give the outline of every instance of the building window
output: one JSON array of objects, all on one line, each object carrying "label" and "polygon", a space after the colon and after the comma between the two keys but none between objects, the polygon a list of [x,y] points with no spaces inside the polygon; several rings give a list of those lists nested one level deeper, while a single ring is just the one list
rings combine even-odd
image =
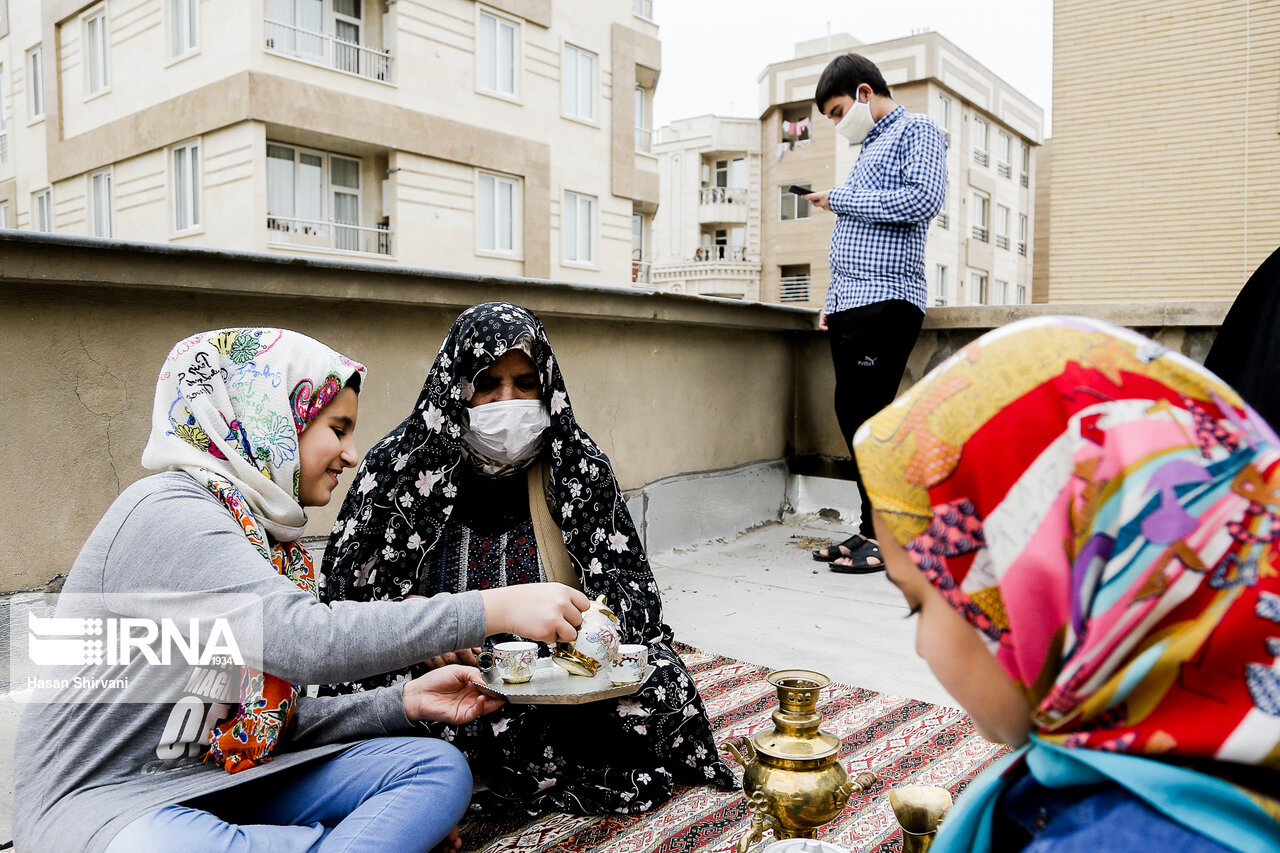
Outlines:
[{"label": "building window", "polygon": [[101,7],[83,18],[84,55],[87,93],[91,95],[105,90],[108,86],[108,53],[107,20],[105,7]]},{"label": "building window", "polygon": [[38,45],[27,51],[27,76],[28,106],[31,119],[36,120],[44,117],[45,111],[42,46]]},{"label": "building window", "polygon": [[0,204],[0,229],[6,229],[11,228],[10,219],[10,210],[8,201],[2,201]]},{"label": "building window", "polygon": [[652,149],[652,140],[653,130],[649,127],[650,119],[650,91],[638,83],[634,90],[634,107],[635,149],[640,152],[650,153]]},{"label": "building window", "polygon": [[653,20],[653,16],[654,0],[633,0],[633,13],[638,17],[651,21]]},{"label": "building window", "polygon": [[949,277],[949,268],[945,265],[937,263],[936,268],[935,294],[934,301],[935,306],[944,306],[948,304]]},{"label": "building window", "polygon": [[700,234],[700,246],[695,255],[695,261],[719,261],[742,262],[747,260],[745,243],[746,229],[742,226],[734,226],[727,228],[713,228]]},{"label": "building window", "polygon": [[1016,304],[1026,304],[1026,287],[1020,284],[1016,286]]},{"label": "building window", "polygon": [[811,140],[812,116],[808,103],[785,108],[782,113],[780,151],[793,149],[807,146]]},{"label": "building window", "polygon": [[1029,187],[1029,177],[1031,162],[1031,151],[1028,144],[1024,143],[1021,146],[1021,168],[1020,181],[1022,187]]},{"label": "building window", "polygon": [[996,234],[995,242],[997,247],[1003,249],[1009,249],[1010,245],[1010,229],[1011,213],[1010,208],[1004,205],[997,205]]},{"label": "building window", "polygon": [[1002,130],[998,133],[999,146],[998,151],[998,160],[997,169],[1000,176],[1007,178],[1011,177],[1012,137],[1006,132]]},{"label": "building window", "polygon": [[780,265],[779,301],[784,303],[795,302],[809,302],[811,295],[811,277],[810,264]]},{"label": "building window", "polygon": [[171,55],[176,58],[198,49],[199,0],[170,0],[170,23]]},{"label": "building window", "polygon": [[979,304],[984,305],[988,304],[988,277],[986,273],[974,271],[971,274],[971,298],[975,300],[974,304]]},{"label": "building window", "polygon": [[564,196],[562,227],[564,246],[564,258],[567,262],[583,264],[594,263],[595,197],[565,191]]},{"label": "building window", "polygon": [[1018,250],[1018,254],[1025,257],[1027,253],[1027,244],[1028,218],[1026,214],[1019,214]]},{"label": "building window", "polygon": [[267,50],[292,56],[341,71],[383,81],[390,80],[390,55],[388,51],[375,49],[362,43],[364,0],[267,0],[265,28]]},{"label": "building window", "polygon": [[986,166],[989,162],[988,148],[989,144],[989,124],[984,118],[974,117],[973,154],[974,161],[980,165]]},{"label": "building window", "polygon": [[518,63],[520,36],[519,24],[480,10],[479,15],[479,34],[477,45],[478,89],[513,96],[517,93]]},{"label": "building window", "polygon": [[362,178],[362,162],[359,158],[271,143],[267,144],[268,229],[271,242],[343,251],[390,254],[390,235],[384,223],[373,227],[360,224],[363,205]]},{"label": "building window", "polygon": [[50,187],[31,194],[32,206],[32,212],[31,221],[33,230],[48,232],[53,230],[53,216],[51,192]]},{"label": "building window", "polygon": [[596,55],[571,45],[566,44],[564,48],[563,89],[563,107],[566,115],[587,120],[595,120],[594,111],[596,76]]},{"label": "building window", "polygon": [[651,264],[647,247],[651,229],[651,225],[644,213],[640,212],[633,212],[632,219],[632,258],[631,272],[633,284],[648,284],[650,280],[650,272]]},{"label": "building window", "polygon": [[8,148],[6,108],[7,104],[4,66],[0,63],[0,166],[8,163]]},{"label": "building window", "polygon": [[1007,281],[999,280],[995,280],[994,285],[994,304],[1000,305],[1007,304],[1008,290],[1008,285]]},{"label": "building window", "polygon": [[92,174],[89,178],[89,188],[91,223],[94,236],[113,237],[112,209],[112,174],[110,170],[104,170]]},{"label": "building window", "polygon": [[479,173],[477,181],[477,246],[481,251],[515,254],[519,243],[520,208],[518,183],[515,179],[487,173]]},{"label": "building window", "polygon": [[[811,218],[811,206],[809,201],[802,197],[789,192],[788,187],[780,187],[780,221],[785,221]],[[801,184],[804,188],[809,189],[809,184]]]},{"label": "building window", "polygon": [[949,192],[944,186],[944,193],[939,211],[934,220],[941,229],[949,229]]},{"label": "building window", "polygon": [[950,138],[951,116],[952,102],[950,97],[940,93],[939,98],[940,117],[939,115],[939,124],[944,136],[949,142]]},{"label": "building window", "polygon": [[197,228],[200,224],[200,146],[198,141],[191,141],[175,147],[171,150],[172,178],[174,209],[174,228],[179,232]]},{"label": "building window", "polygon": [[990,198],[984,193],[975,191],[973,195],[972,227],[971,229],[973,237],[983,242],[989,242],[989,214]]}]

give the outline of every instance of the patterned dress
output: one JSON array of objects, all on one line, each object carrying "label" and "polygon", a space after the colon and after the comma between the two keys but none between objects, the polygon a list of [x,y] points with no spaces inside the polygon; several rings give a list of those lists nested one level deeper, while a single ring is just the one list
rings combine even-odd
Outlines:
[{"label": "patterned dress", "polygon": [[[384,600],[543,580],[545,575],[532,533],[525,472],[492,478],[479,472],[461,442],[475,377],[512,348],[526,352],[538,370],[551,425],[544,435],[542,455],[549,471],[546,498],[584,592],[593,599],[601,594],[620,621],[621,642],[647,644],[654,673],[637,695],[579,706],[509,706],[461,728],[434,726],[427,730],[455,743],[470,758],[474,774],[490,788],[476,805],[500,802],[503,808],[552,809],[587,814],[644,812],[665,802],[678,783],[734,787],[734,778],[718,755],[707,716],[691,677],[672,648],[673,634],[664,621],[658,588],[608,458],[577,423],[559,367],[540,321],[528,310],[506,303],[488,303],[465,310],[445,338],[416,406],[403,423],[370,450],[341,509],[325,554],[324,600]],[[417,668],[331,689],[340,692],[388,684],[420,673]]]}]

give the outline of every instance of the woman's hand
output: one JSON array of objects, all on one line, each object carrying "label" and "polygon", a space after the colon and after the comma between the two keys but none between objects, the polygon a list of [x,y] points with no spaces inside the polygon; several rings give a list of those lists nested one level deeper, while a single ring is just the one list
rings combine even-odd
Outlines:
[{"label": "woman's hand", "polygon": [[529,639],[548,643],[573,641],[582,622],[582,613],[590,608],[590,600],[581,592],[561,584],[552,582],[520,585],[482,591],[486,621],[486,634],[510,633]]},{"label": "woman's hand", "polygon": [[456,665],[449,665],[429,672],[406,683],[403,692],[403,700],[406,715],[411,722],[428,721],[459,725],[470,722],[501,707],[503,700],[486,696],[477,689],[476,682],[483,682],[483,676],[478,669]]},{"label": "woman's hand", "polygon": [[478,663],[477,655],[482,651],[478,648],[460,650],[456,652],[450,652],[437,656],[426,661],[426,666],[431,669],[436,669],[455,664],[471,667],[476,667]]}]

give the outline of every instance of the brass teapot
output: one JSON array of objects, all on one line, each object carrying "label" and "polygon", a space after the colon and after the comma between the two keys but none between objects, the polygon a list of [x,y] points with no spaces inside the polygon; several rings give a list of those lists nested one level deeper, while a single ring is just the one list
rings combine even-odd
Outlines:
[{"label": "brass teapot", "polygon": [[895,788],[889,794],[890,804],[902,831],[903,853],[925,853],[931,845],[943,818],[952,805],[951,793],[945,788],[935,786],[909,785]]},{"label": "brass teapot", "polygon": [[775,728],[747,737],[738,737],[721,747],[744,767],[743,788],[752,817],[747,833],[737,842],[738,853],[745,853],[750,846],[762,838],[765,828],[772,828],[775,838],[814,838],[816,830],[840,815],[852,795],[868,790],[876,781],[875,775],[865,771],[852,780],[839,760],[840,738],[820,729],[822,717],[816,710],[820,690],[831,683],[826,676],[810,670],[788,669],[771,672],[765,679],[777,689],[779,708],[771,714]]}]

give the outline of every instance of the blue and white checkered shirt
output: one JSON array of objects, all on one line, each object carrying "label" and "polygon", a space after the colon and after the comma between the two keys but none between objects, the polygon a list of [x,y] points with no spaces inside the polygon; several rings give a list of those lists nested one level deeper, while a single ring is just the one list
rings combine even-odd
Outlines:
[{"label": "blue and white checkered shirt", "polygon": [[831,278],[824,310],[829,314],[892,299],[907,300],[924,311],[927,303],[927,286],[923,268],[928,223],[939,212],[945,196],[947,175],[946,160],[947,142],[931,119],[898,106],[874,126],[863,142],[860,154],[845,184],[829,191],[828,199],[831,211],[837,214],[829,252]]}]

